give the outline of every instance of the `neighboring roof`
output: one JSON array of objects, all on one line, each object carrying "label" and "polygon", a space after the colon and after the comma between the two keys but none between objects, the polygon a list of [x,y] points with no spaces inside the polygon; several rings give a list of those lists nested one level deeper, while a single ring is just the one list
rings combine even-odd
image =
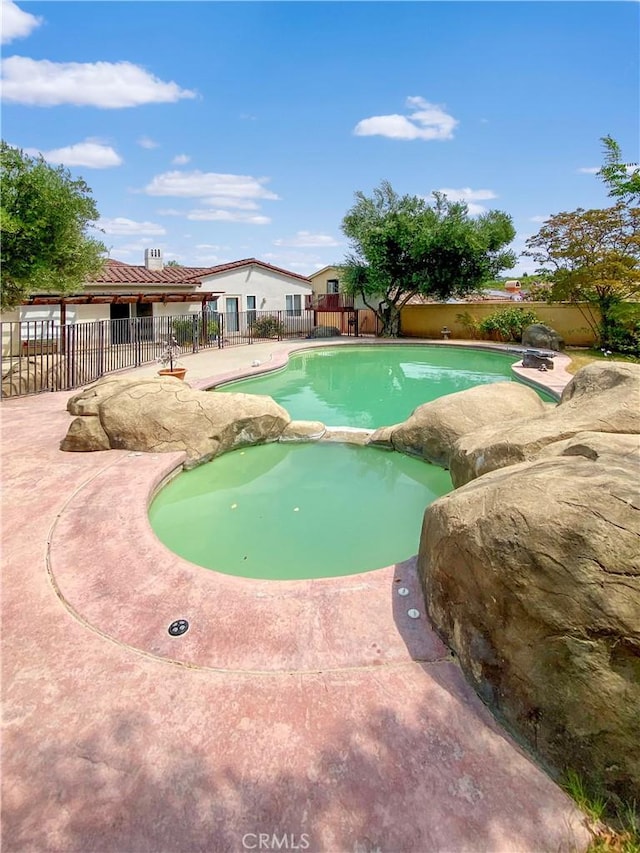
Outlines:
[{"label": "neighboring roof", "polygon": [[165,266],[160,270],[147,269],[144,265],[132,265],[116,260],[108,259],[102,270],[96,277],[89,280],[89,284],[116,284],[181,285],[191,287],[200,283],[205,278],[247,266],[256,266],[294,278],[298,279],[305,283],[310,284],[310,280],[306,277],[252,258],[232,262],[210,267],[199,267]]},{"label": "neighboring roof", "polygon": [[330,264],[316,271],[308,277],[312,279],[319,275],[324,273],[328,270],[333,269],[337,270],[339,264]]}]

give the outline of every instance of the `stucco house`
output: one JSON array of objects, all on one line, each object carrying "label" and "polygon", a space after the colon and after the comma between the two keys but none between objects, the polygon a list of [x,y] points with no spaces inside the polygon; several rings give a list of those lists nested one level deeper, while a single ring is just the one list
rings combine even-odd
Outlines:
[{"label": "stucco house", "polygon": [[250,258],[210,267],[165,266],[161,249],[146,249],[143,265],[133,265],[114,260],[107,260],[99,276],[86,282],[79,294],[63,296],[52,294],[34,294],[15,311],[2,316],[2,320],[53,320],[57,325],[62,318],[67,323],[187,314],[205,311],[225,313],[227,328],[232,332],[237,325],[239,316],[254,311],[286,311],[289,316],[299,316],[306,306],[307,299],[312,293],[311,283],[305,276]]}]

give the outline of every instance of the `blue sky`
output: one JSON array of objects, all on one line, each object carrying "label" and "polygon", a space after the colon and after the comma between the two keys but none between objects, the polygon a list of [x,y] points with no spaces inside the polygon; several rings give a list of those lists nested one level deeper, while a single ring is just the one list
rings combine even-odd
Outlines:
[{"label": "blue sky", "polygon": [[[633,2],[127,2],[2,2],[3,68],[2,139],[65,166],[91,186],[101,215],[102,239],[115,259],[141,264],[145,247],[162,247],[166,260],[205,266],[252,256],[305,275],[344,258],[348,248],[339,226],[358,189],[368,194],[384,179],[399,192],[429,197],[435,189],[467,201],[473,213],[494,207],[512,215],[517,232],[516,252],[553,212],[609,205],[606,189],[593,173],[602,162],[600,137],[610,134],[620,143],[625,160],[638,161],[639,94],[639,3]],[[522,258],[513,274],[534,270],[530,260]]]}]

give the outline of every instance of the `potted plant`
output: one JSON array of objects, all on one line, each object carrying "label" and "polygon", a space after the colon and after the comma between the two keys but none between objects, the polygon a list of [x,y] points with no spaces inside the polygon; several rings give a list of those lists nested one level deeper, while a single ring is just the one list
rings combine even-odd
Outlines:
[{"label": "potted plant", "polygon": [[177,361],[180,355],[181,350],[176,338],[173,334],[169,334],[166,339],[160,356],[158,360],[164,367],[158,371],[160,376],[174,376],[182,380],[184,379],[187,369],[177,366]]}]

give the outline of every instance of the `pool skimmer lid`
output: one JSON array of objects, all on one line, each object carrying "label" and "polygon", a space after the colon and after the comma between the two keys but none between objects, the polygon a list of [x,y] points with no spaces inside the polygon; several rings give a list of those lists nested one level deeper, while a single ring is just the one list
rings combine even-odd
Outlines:
[{"label": "pool skimmer lid", "polygon": [[187,620],[183,619],[179,619],[171,623],[168,629],[168,633],[172,636],[180,636],[187,632],[189,628],[189,624]]}]

